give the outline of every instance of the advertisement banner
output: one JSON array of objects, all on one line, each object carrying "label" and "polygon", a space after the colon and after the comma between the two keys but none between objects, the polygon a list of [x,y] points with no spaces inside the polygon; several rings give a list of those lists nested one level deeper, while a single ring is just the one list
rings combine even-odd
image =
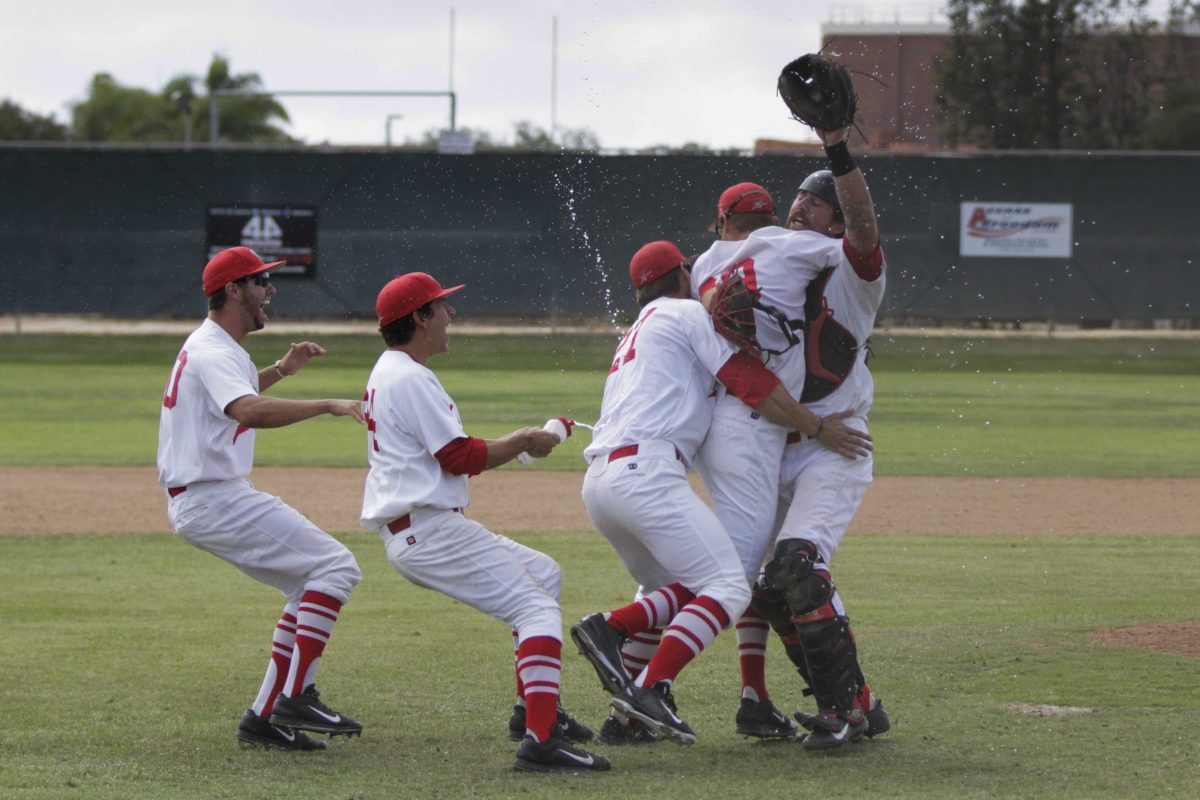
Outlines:
[{"label": "advertisement banner", "polygon": [[960,255],[976,257],[1068,258],[1072,255],[1073,233],[1073,204],[1025,203],[972,201],[960,203]]},{"label": "advertisement banner", "polygon": [[243,246],[251,248],[266,262],[284,260],[288,262],[271,270],[273,275],[286,275],[314,279],[316,272],[316,246],[317,208],[310,206],[259,206],[226,204],[218,206],[209,206],[207,214],[207,259],[230,247]]}]

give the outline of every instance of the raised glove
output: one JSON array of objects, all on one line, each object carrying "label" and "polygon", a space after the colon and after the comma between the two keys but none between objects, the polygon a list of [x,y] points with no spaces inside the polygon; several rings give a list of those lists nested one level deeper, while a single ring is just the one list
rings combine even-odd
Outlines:
[{"label": "raised glove", "polygon": [[778,92],[796,120],[812,127],[831,131],[853,126],[857,105],[857,98],[849,71],[834,59],[815,53],[804,55],[785,66],[780,74],[777,85]]},{"label": "raised glove", "polygon": [[711,313],[714,327],[716,331],[742,350],[754,356],[760,355],[761,349],[756,337],[757,330],[754,310],[758,297],[758,291],[749,289],[741,275],[732,274],[721,281],[716,287]]}]

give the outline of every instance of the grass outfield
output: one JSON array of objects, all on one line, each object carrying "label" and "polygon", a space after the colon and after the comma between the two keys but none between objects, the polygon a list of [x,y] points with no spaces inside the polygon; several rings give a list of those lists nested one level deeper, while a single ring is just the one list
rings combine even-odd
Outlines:
[{"label": "grass outfield", "polygon": [[[1195,424],[1195,399],[1200,396],[1200,361],[1193,341],[1130,339],[920,338],[876,336],[872,366],[878,389],[871,427],[877,441],[876,471],[880,475],[1148,477],[1200,477],[1200,427]],[[0,465],[153,464],[160,400],[167,373],[183,337],[129,336],[8,336],[0,336]],[[468,432],[489,438],[560,414],[594,422],[614,337],[460,336],[452,340],[452,351],[432,364],[462,410]],[[255,461],[260,465],[359,466],[365,463],[363,431],[344,420],[325,418],[259,435]],[[369,335],[320,337],[331,353],[273,391],[288,397],[358,396],[382,344]],[[581,469],[586,434],[573,438],[536,468]],[[284,353],[288,339],[263,332],[245,340],[257,364],[269,363]]]},{"label": "grass outfield", "polygon": [[[1178,565],[1200,562],[1200,539],[974,539],[860,536],[847,541],[838,556],[840,581],[856,623],[865,671],[891,712],[895,727],[887,736],[831,754],[808,754],[793,744],[762,744],[736,737],[731,728],[738,685],[732,635],[724,635],[684,673],[676,689],[682,712],[701,737],[695,747],[601,748],[616,764],[611,774],[540,777],[510,772],[515,746],[505,739],[512,675],[510,637],[500,623],[402,580],[385,562],[377,538],[359,533],[345,537],[364,567],[365,579],[342,618],[322,665],[319,683],[331,704],[365,722],[362,739],[336,739],[325,753],[293,754],[241,749],[233,741],[237,720],[257,689],[278,596],[168,535],[0,538],[0,700],[8,718],[0,731],[0,796],[13,800],[40,798],[458,798],[708,798],[1112,798],[1193,796],[1200,779],[1194,748],[1200,705],[1194,659],[1095,645],[1086,634],[1096,628],[1192,617],[1200,603],[1200,583]],[[565,565],[565,618],[618,604],[631,586],[608,546],[594,533],[521,536]],[[608,701],[584,660],[568,648],[564,660],[564,702],[582,721],[598,726]],[[787,711],[805,705],[796,676],[773,643],[768,668],[776,702]],[[1067,716],[1030,716],[1009,710],[1012,703],[1078,708]]]}]

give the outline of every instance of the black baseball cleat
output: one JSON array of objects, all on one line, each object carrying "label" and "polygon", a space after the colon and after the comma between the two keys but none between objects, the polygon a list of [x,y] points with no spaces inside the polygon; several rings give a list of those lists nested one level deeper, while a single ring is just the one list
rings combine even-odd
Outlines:
[{"label": "black baseball cleat", "polygon": [[667,738],[683,745],[695,744],[697,738],[693,730],[680,718],[672,707],[666,703],[666,699],[670,691],[670,684],[665,681],[661,681],[653,687],[641,687],[631,684],[620,693],[613,696],[611,703],[613,708],[631,719],[640,721],[660,738]]},{"label": "black baseball cleat", "polygon": [[238,725],[237,738],[239,742],[253,746],[259,746],[269,749],[307,751],[327,749],[326,742],[310,738],[303,733],[286,727],[273,725],[265,715],[257,715],[249,708],[243,715]]},{"label": "black baseball cleat", "polygon": [[758,701],[748,698],[742,698],[736,716],[736,732],[743,736],[767,739],[792,739],[797,733],[797,725],[776,709],[769,699]]},{"label": "black baseball cleat", "polygon": [[[570,742],[579,743],[591,741],[594,737],[593,731],[570,716],[560,706],[557,711],[557,720],[556,727],[563,738]],[[515,705],[508,723],[508,738],[512,741],[522,741],[526,734],[526,707],[521,705]]]},{"label": "black baseball cleat", "polygon": [[804,737],[801,743],[804,749],[811,751],[825,750],[840,747],[865,734],[867,729],[867,719],[859,709],[853,709],[847,717],[832,711],[823,712],[817,715],[805,715],[813,726],[810,733]]},{"label": "black baseball cleat", "polygon": [[645,744],[651,744],[659,741],[658,736],[637,719],[621,720],[614,712],[607,717],[601,727],[596,741],[608,746],[621,746]]},{"label": "black baseball cleat", "polygon": [[872,694],[870,709],[865,712],[865,715],[868,725],[867,729],[864,735],[869,738],[885,733],[889,730],[891,726],[890,719],[880,700]]},{"label": "black baseball cleat", "polygon": [[[866,729],[855,737],[856,739],[862,737],[871,738],[889,731],[891,727],[890,718],[877,696],[872,695],[871,708],[864,713],[867,723]],[[810,731],[816,730],[818,715],[797,711],[795,715],[801,726]]]},{"label": "black baseball cleat", "polygon": [[624,638],[604,617],[602,613],[594,613],[583,618],[570,628],[570,634],[577,646],[580,653],[591,663],[605,690],[612,694],[617,694],[632,682],[624,665],[621,653]]},{"label": "black baseball cleat", "polygon": [[270,718],[270,724],[334,736],[345,735],[349,737],[361,735],[362,727],[360,723],[333,710],[321,702],[319,693],[314,685],[309,685],[297,697],[287,697],[281,694],[276,698]]},{"label": "black baseball cleat", "polygon": [[513,768],[518,771],[537,772],[567,771],[571,772],[588,771],[606,771],[611,769],[611,763],[604,756],[592,753],[576,748],[557,735],[544,742],[539,742],[530,734],[523,738],[517,752]]}]

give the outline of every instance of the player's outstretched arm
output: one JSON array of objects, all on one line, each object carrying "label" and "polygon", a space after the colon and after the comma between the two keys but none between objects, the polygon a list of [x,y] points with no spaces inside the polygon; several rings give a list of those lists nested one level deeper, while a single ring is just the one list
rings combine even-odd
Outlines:
[{"label": "player's outstretched arm", "polygon": [[313,342],[304,341],[291,344],[287,354],[273,364],[258,370],[260,392],[265,391],[281,379],[292,376],[306,365],[309,360],[314,357],[324,356],[327,352],[325,348]]},{"label": "player's outstretched arm", "polygon": [[361,424],[364,419],[361,401],[334,399],[300,401],[254,395],[245,395],[229,404],[225,410],[226,415],[249,428],[273,428],[282,427],[314,417],[326,414],[351,417]]},{"label": "player's outstretched arm", "polygon": [[491,469],[502,465],[512,460],[524,451],[537,458],[546,457],[560,441],[558,435],[553,432],[538,428],[531,427],[518,430],[498,439],[486,440],[487,450],[486,469]]},{"label": "player's outstretched arm", "polygon": [[846,223],[845,238],[860,256],[867,257],[875,253],[880,241],[877,218],[872,199],[863,173],[854,163],[847,149],[850,127],[832,131],[813,128],[824,143],[826,152],[830,159],[836,192]]},{"label": "player's outstretched arm", "polygon": [[771,421],[807,435],[835,453],[851,459],[868,456],[873,448],[872,437],[845,424],[844,419],[850,416],[851,412],[841,412],[822,418],[798,403],[780,384],[762,401],[754,406],[755,410]]}]

